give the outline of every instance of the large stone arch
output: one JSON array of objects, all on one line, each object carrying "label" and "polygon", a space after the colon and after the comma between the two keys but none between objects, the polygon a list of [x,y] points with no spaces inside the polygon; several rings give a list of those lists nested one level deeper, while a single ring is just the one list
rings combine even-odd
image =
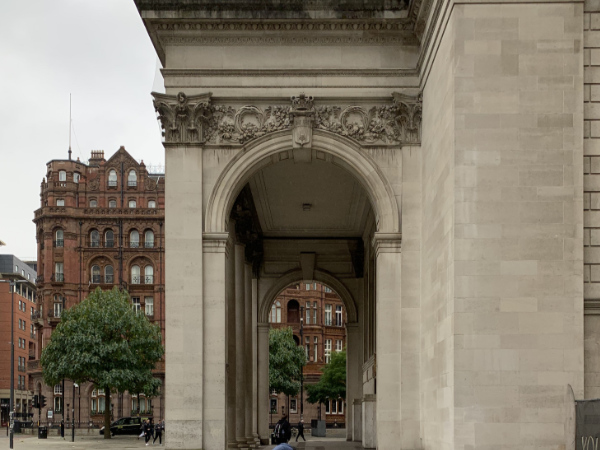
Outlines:
[{"label": "large stone arch", "polygon": [[[298,269],[289,272],[282,276],[271,286],[260,300],[258,318],[258,322],[268,323],[269,314],[271,310],[271,305],[279,293],[287,286],[293,283],[304,280],[302,270]],[[324,271],[315,269],[314,274],[314,281],[322,282],[332,288],[341,298],[346,308],[348,323],[356,323],[358,320],[358,314],[356,304],[352,295],[343,283],[335,277]]]},{"label": "large stone arch", "polygon": [[[361,151],[360,145],[350,139],[322,130],[314,130],[312,145],[312,149],[330,154],[337,158],[335,162],[355,176],[367,193],[376,217],[377,231],[381,233],[399,233],[401,224],[398,207],[392,187],[375,161],[368,155]],[[289,150],[292,142],[291,130],[286,130],[267,135],[248,144],[225,168],[217,180],[207,205],[204,228],[205,233],[222,233],[227,231],[227,223],[233,203],[244,185],[257,171],[273,163],[270,157],[284,150]]]}]

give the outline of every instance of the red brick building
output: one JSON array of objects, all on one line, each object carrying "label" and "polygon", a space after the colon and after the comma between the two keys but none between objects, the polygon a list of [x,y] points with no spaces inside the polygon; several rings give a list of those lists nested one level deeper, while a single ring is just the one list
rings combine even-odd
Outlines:
[{"label": "red brick building", "polygon": [[[322,374],[321,369],[328,363],[333,352],[344,350],[346,345],[346,313],[342,300],[332,289],[320,283],[306,281],[289,286],[280,293],[272,305],[269,321],[272,328],[292,327],[296,344],[304,346],[308,362],[303,371],[304,377],[304,386],[318,382]],[[272,394],[270,400],[272,422],[278,421],[284,411],[293,425],[300,421],[300,397],[289,398],[289,410],[286,396]],[[328,426],[345,426],[345,402],[340,399],[321,406],[321,418],[326,420]],[[306,401],[306,388],[304,394],[304,420],[309,427],[311,419],[319,418],[319,405],[312,405]],[[302,337],[300,331],[301,319],[302,317]]]},{"label": "red brick building", "polygon": [[[17,414],[17,419],[25,420],[30,412],[29,405],[32,395],[28,387],[27,372],[27,362],[36,352],[36,331],[31,319],[37,309],[35,280],[36,272],[34,268],[12,255],[0,255],[0,402],[0,423],[2,427],[7,426],[9,415],[10,383],[10,376],[11,308],[11,302],[14,302],[13,312],[14,346],[14,407]],[[10,281],[15,280],[14,292],[11,291]]]},{"label": "red brick building", "polygon": [[[38,332],[38,349],[43,348],[51,338],[52,331],[60,321],[61,312],[83,300],[92,291],[99,287],[106,290],[116,286],[128,290],[132,303],[132,307],[159,325],[164,333],[164,173],[149,173],[143,162],[138,162],[122,147],[106,161],[103,151],[93,151],[87,165],[78,160],[53,160],[47,163],[47,174],[41,185],[41,207],[35,213],[38,254],[38,276],[36,281],[38,293],[39,313],[34,316]],[[29,363],[30,389],[47,397],[47,407],[41,410],[41,421],[58,422],[63,418],[64,406],[68,406],[64,419],[75,402],[75,419],[85,424],[103,421],[102,413],[107,406],[102,392],[89,385],[80,386],[73,397],[72,384],[67,380],[64,388],[60,385],[50,387],[43,384],[38,351]],[[158,420],[164,418],[164,403],[161,398],[148,399],[131,395],[126,392],[112,395],[113,418],[129,416],[138,408]],[[155,375],[164,381],[164,363],[159,363]]]}]

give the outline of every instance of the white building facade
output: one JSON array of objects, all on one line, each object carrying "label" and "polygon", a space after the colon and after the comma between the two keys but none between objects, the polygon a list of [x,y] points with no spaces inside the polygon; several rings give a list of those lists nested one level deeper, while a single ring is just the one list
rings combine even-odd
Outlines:
[{"label": "white building facade", "polygon": [[288,284],[310,279],[331,286],[341,297],[347,310],[347,438],[377,449],[561,449],[573,444],[569,420],[573,398],[598,397],[600,362],[597,349],[596,280],[597,185],[596,144],[596,62],[595,2],[456,2],[440,0],[384,1],[280,1],[134,0],[163,66],[166,94],[154,94],[154,104],[163,128],[166,157],[166,393],[167,447],[190,449],[252,448],[268,438],[268,317],[274,297]]}]

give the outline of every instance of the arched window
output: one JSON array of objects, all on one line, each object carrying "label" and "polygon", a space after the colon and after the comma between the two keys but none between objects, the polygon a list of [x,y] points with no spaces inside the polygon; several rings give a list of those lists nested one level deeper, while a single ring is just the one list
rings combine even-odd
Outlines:
[{"label": "arched window", "polygon": [[104,270],[105,278],[105,283],[108,284],[112,284],[114,283],[113,270],[113,266],[111,265],[107,265]]},{"label": "arched window", "polygon": [[96,230],[92,230],[90,234],[90,247],[99,247],[100,245],[100,235],[98,231]]},{"label": "arched window", "polygon": [[137,175],[135,171],[134,170],[130,170],[130,171],[128,174],[128,185],[129,187],[133,187],[137,186]]},{"label": "arched window", "polygon": [[108,186],[111,187],[116,187],[117,185],[117,172],[113,169],[109,171],[108,178]]},{"label": "arched window", "polygon": [[129,200],[128,204],[129,208],[136,208],[137,205],[135,200]]},{"label": "arched window", "polygon": [[154,284],[153,281],[153,266],[148,265],[148,266],[145,267],[145,284]]},{"label": "arched window", "polygon": [[153,248],[154,246],[154,234],[152,230],[147,230],[145,231],[144,242],[144,246],[147,248]]},{"label": "arched window", "polygon": [[96,199],[91,199],[89,202],[89,207],[92,208],[96,208],[98,205],[98,203]]},{"label": "arched window", "polygon": [[55,247],[64,247],[64,234],[62,229],[57,229],[55,235]]},{"label": "arched window", "polygon": [[59,172],[59,181],[62,181],[60,182],[66,181],[66,171],[62,170],[60,171]]},{"label": "arched window", "polygon": [[136,230],[132,230],[130,233],[130,247],[133,248],[139,248],[139,232]]},{"label": "arched window", "polygon": [[156,201],[154,200],[149,200],[148,203],[148,208],[156,208]]},{"label": "arched window", "polygon": [[114,234],[112,230],[107,230],[105,233],[105,247],[110,248],[114,247]]},{"label": "arched window", "polygon": [[275,301],[272,306],[271,316],[270,321],[272,323],[281,323],[281,304],[279,301]]},{"label": "arched window", "polygon": [[117,207],[117,203],[116,200],[109,200],[109,208],[115,208]]},{"label": "arched window", "polygon": [[74,172],[73,175],[73,182],[75,183],[79,183],[80,178],[80,174],[78,172]]},{"label": "arched window", "polygon": [[140,284],[140,267],[137,265],[133,265],[131,268],[131,284]]},{"label": "arched window", "polygon": [[100,267],[97,265],[93,265],[91,271],[92,276],[91,278],[91,282],[95,284],[99,284],[101,281],[101,274]]}]

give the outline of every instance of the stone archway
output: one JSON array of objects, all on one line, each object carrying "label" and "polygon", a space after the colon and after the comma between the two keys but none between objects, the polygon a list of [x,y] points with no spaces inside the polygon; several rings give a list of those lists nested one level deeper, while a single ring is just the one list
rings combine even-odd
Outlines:
[{"label": "stone archway", "polygon": [[[401,406],[402,388],[416,393],[415,378],[401,380],[399,350],[401,346],[400,269],[402,148],[395,140],[385,148],[373,149],[343,135],[323,129],[311,130],[309,145],[297,147],[297,126],[263,134],[235,147],[193,141],[203,134],[198,128],[174,129],[168,124],[166,153],[167,289],[179,302],[167,305],[167,357],[166,396],[173,399],[167,404],[166,417],[182,417],[181,403],[199,405],[192,418],[172,424],[171,441],[183,448],[190,429],[202,429],[200,439],[206,449],[220,449],[227,445],[249,447],[269,438],[263,416],[268,407],[259,403],[269,395],[258,379],[264,376],[267,359],[259,354],[268,329],[258,316],[266,292],[298,268],[297,279],[321,279],[341,294],[347,290],[348,306],[348,345],[368,351],[354,351],[348,364],[350,377],[347,438],[363,442],[364,447],[393,447],[400,439],[402,415]],[[192,114],[217,112],[205,96],[157,96],[157,107],[163,123],[167,125],[172,109],[189,113],[193,101],[198,102]],[[248,106],[238,110],[247,112],[253,121],[260,116],[260,108]],[[190,310],[203,326],[198,334],[192,331]],[[347,107],[347,116],[366,114],[363,107]],[[301,211],[314,211],[314,215],[295,216],[291,219]],[[305,194],[314,199],[304,203]],[[195,117],[194,128],[202,121]],[[377,399],[377,390],[386,394]]]}]

